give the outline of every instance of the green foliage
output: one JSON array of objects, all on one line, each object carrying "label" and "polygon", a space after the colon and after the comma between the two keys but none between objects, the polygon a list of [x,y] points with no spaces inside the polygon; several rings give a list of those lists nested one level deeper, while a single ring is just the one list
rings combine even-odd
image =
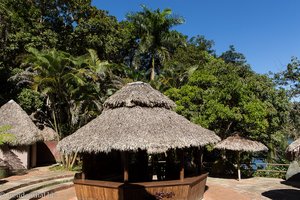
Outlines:
[{"label": "green foliage", "polygon": [[295,138],[297,139],[300,135],[300,117],[299,106],[300,84],[300,62],[297,57],[292,57],[291,61],[287,66],[285,70],[281,72],[275,74],[274,77],[275,82],[280,86],[286,89],[288,92],[289,97],[292,99],[292,109],[290,115],[290,124],[289,122],[290,127],[287,129],[287,133],[288,131],[290,137]]},{"label": "green foliage", "polygon": [[71,168],[67,169],[65,166],[61,165],[56,165],[49,168],[50,171],[71,171],[78,172],[82,171],[82,163],[80,163]]},{"label": "green foliage", "polygon": [[15,139],[14,135],[13,135],[7,132],[12,128],[12,127],[8,125],[3,125],[5,126],[0,126],[0,145],[4,145],[2,144],[7,143],[13,141]]},{"label": "green foliage", "polygon": [[270,148],[271,157],[277,156],[283,153],[281,149],[287,144],[283,142],[286,136],[283,128],[287,122],[289,111],[289,102],[284,92],[276,88],[271,79],[265,76],[256,74],[250,70],[245,70],[244,66],[237,66],[236,64],[226,63],[222,60],[211,57],[209,62],[198,68],[189,78],[188,83],[180,88],[172,88],[164,93],[174,100],[178,106],[176,111],[190,120],[205,127],[215,131],[223,140],[235,131],[241,132],[244,136],[263,142]]},{"label": "green foliage", "polygon": [[300,94],[300,62],[297,57],[292,57],[291,62],[287,65],[286,70],[283,71],[276,74],[275,74],[274,78],[280,85],[284,86],[288,89],[290,93],[289,92],[290,97],[298,97]]},{"label": "green foliage", "polygon": [[222,58],[226,63],[230,63],[239,65],[243,65],[246,64],[246,59],[244,55],[242,53],[236,52],[235,47],[232,45],[230,45],[228,50],[221,54],[220,58]]},{"label": "green foliage", "polygon": [[96,116],[102,109],[102,103],[112,87],[111,79],[108,68],[109,63],[100,61],[95,51],[93,50],[88,50],[89,54],[83,56],[75,57],[65,52],[53,49],[51,50],[39,51],[30,47],[29,52],[30,54],[26,57],[25,66],[29,66],[34,72],[34,75],[30,74],[33,89],[43,95],[46,99],[47,105],[52,112],[51,116],[54,126],[59,133],[63,136],[75,130],[80,126]]},{"label": "green foliage", "polygon": [[197,36],[192,38],[188,41],[186,45],[177,47],[173,53],[170,60],[164,63],[164,66],[156,80],[152,83],[156,88],[163,92],[173,87],[178,88],[186,84],[191,74],[199,67],[206,63],[210,58],[214,52],[212,49],[214,43],[210,40],[206,40],[203,36]]},{"label": "green foliage", "polygon": [[30,89],[24,88],[18,96],[18,98],[17,98],[20,105],[27,113],[31,113],[39,109],[41,109],[44,104],[43,99],[39,93],[35,91]]},{"label": "green foliage", "polygon": [[253,175],[253,176],[262,177],[278,178],[285,179],[286,172],[288,168],[288,166],[273,166],[269,165],[263,170],[273,170],[271,171],[255,171]]},{"label": "green foliage", "polygon": [[57,1],[53,0],[46,1],[32,0],[34,1],[12,0],[2,0],[0,8],[0,74],[1,96],[4,102],[17,96],[22,90],[22,88],[16,87],[14,82],[7,81],[10,77],[14,76],[13,71],[20,66],[28,48],[34,48],[40,50],[54,48],[78,56],[88,53],[87,49],[92,48],[96,50],[99,58],[103,60],[113,60],[116,62],[122,62],[124,58],[125,50],[129,49],[129,41],[132,35],[128,29],[117,22],[116,18],[108,15],[106,11],[100,10],[91,5],[91,0],[74,0],[70,1],[62,0]]}]

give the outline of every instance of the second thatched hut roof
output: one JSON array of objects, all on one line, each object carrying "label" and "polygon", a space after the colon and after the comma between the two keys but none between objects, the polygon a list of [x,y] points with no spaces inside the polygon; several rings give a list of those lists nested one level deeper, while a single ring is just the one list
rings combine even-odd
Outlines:
[{"label": "second thatched hut roof", "polygon": [[211,143],[217,143],[220,139],[215,133],[198,125],[192,123],[170,109],[175,108],[175,103],[158,91],[153,89],[150,85],[142,82],[136,82],[128,84],[109,98],[103,103],[105,108],[102,114],[92,121],[61,141],[58,146],[59,150],[65,153],[77,152],[108,152],[112,150],[119,150],[123,151],[143,149],[151,153],[157,153],[164,152],[171,148],[181,148],[193,146],[202,146]]},{"label": "second thatched hut roof", "polygon": [[215,147],[215,148],[219,149],[223,149],[235,151],[257,152],[260,151],[267,151],[268,149],[265,145],[257,141],[255,141],[241,137],[239,134],[235,134],[235,135],[227,137],[227,138],[218,143]]},{"label": "second thatched hut roof", "polygon": [[10,145],[16,146],[21,145],[29,145],[33,144],[38,141],[40,141],[43,139],[38,129],[27,114],[15,101],[11,100],[10,101],[3,105],[0,109],[0,126],[5,126],[7,125],[11,127],[7,132],[15,135],[15,136],[14,140],[10,142]]},{"label": "second thatched hut roof", "polygon": [[47,141],[57,141],[59,140],[59,136],[57,132],[55,132],[52,128],[45,126],[44,127],[40,132],[42,136],[44,141],[46,142]]},{"label": "second thatched hut roof", "polygon": [[293,160],[295,158],[300,157],[300,138],[296,140],[289,145],[286,150],[287,153],[289,158]]}]

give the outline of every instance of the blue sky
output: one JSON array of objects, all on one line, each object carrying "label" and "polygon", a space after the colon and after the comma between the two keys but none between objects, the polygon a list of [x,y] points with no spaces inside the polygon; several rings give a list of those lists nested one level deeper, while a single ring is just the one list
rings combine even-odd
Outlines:
[{"label": "blue sky", "polygon": [[290,60],[292,56],[300,57],[300,0],[184,0],[93,0],[93,4],[100,9],[106,10],[112,15],[116,16],[119,21],[125,19],[125,15],[129,12],[142,10],[139,6],[143,4],[153,9],[162,8],[171,8],[174,14],[184,17],[185,23],[175,29],[190,37],[197,35],[203,35],[207,38],[215,41],[215,49],[218,55],[228,49],[229,45],[233,44],[239,52],[243,53],[246,57],[248,62],[256,72],[260,73],[277,72],[284,69],[286,65]]}]

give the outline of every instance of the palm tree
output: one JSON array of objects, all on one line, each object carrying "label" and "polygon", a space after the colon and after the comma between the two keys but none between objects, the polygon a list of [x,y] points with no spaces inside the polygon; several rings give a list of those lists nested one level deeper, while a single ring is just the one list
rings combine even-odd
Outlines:
[{"label": "palm tree", "polygon": [[155,76],[155,67],[169,57],[169,54],[174,45],[178,45],[183,42],[183,37],[179,33],[175,31],[171,31],[171,28],[175,26],[183,23],[184,21],[181,17],[177,17],[170,15],[172,14],[171,9],[165,9],[162,11],[159,9],[153,11],[149,9],[145,6],[142,6],[143,11],[130,14],[127,15],[127,19],[134,25],[137,37],[138,47],[138,53],[142,54],[149,58],[149,64],[151,71],[150,76],[150,80],[154,80]]},{"label": "palm tree", "polygon": [[47,97],[47,105],[52,112],[54,122],[54,126],[57,132],[61,135],[61,129],[60,125],[68,122],[68,120],[63,120],[69,118],[70,114],[68,113],[66,108],[69,101],[69,90],[72,86],[75,81],[79,84],[83,84],[83,82],[78,76],[78,79],[75,79],[76,75],[74,72],[74,66],[71,55],[65,52],[54,50],[56,49],[42,51],[38,51],[37,49],[31,48],[27,51],[30,53],[26,58],[25,62],[29,64],[33,72],[32,77],[32,85],[33,89],[39,92]]},{"label": "palm tree", "polygon": [[[29,54],[24,63],[30,66],[32,72],[29,78],[32,79],[32,88],[47,97],[47,105],[52,112],[53,125],[57,132],[63,137],[65,134],[73,131],[94,116],[101,111],[102,107],[101,106],[109,86],[110,81],[107,79],[108,63],[100,61],[95,51],[89,50],[89,54],[77,57],[74,57],[66,52],[60,51],[54,49],[50,50],[39,51],[30,47]],[[83,123],[80,117],[83,117]],[[25,74],[21,72],[21,76]]]},{"label": "palm tree", "polygon": [[[99,114],[102,110],[102,104],[113,86],[111,85],[112,81],[109,75],[109,64],[100,60],[97,55],[96,51],[92,50],[88,50],[88,54],[83,56],[75,57],[65,52],[56,50],[56,49],[39,51],[30,47],[29,54],[24,62],[24,63],[30,66],[30,70],[24,70],[27,71],[31,71],[31,73],[20,73],[19,79],[24,79],[31,84],[34,89],[47,97],[47,106],[52,114],[53,126],[59,134],[61,138],[77,129]],[[74,164],[77,154],[77,153],[69,155],[62,155],[62,161],[66,167],[70,167]]]}]

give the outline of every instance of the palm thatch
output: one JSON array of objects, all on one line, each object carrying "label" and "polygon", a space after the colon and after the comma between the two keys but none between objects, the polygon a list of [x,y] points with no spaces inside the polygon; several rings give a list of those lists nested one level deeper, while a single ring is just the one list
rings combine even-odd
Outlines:
[{"label": "palm thatch", "polygon": [[160,153],[172,148],[181,148],[193,146],[202,146],[211,143],[216,143],[221,139],[213,132],[191,122],[169,109],[175,105],[171,100],[154,89],[149,84],[139,82],[137,83],[129,84],[112,96],[104,103],[105,109],[101,115],[69,136],[60,141],[57,148],[64,153],[79,152],[108,152],[112,150],[117,150],[126,151],[131,150],[135,151],[139,149],[146,150],[150,153]]},{"label": "palm thatch", "polygon": [[261,151],[267,151],[268,149],[265,145],[259,142],[247,139],[242,137],[237,134],[233,136],[231,136],[223,140],[216,145],[215,148],[220,149],[224,149],[236,151],[256,152]]},{"label": "palm thatch", "polygon": [[286,152],[287,153],[289,158],[292,159],[299,157],[300,157],[300,138],[298,139],[293,142],[287,147]]},{"label": "palm thatch", "polygon": [[41,135],[43,136],[43,140],[46,141],[57,141],[59,140],[59,136],[52,128],[45,126],[44,126],[43,130],[40,131]]},{"label": "palm thatch", "polygon": [[7,131],[7,132],[15,135],[15,136],[14,140],[10,142],[10,145],[16,146],[21,145],[30,145],[38,141],[42,140],[42,136],[40,134],[38,129],[27,114],[26,113],[15,101],[11,100],[9,102],[4,105],[0,108],[0,126],[8,125],[12,128]]},{"label": "palm thatch", "polygon": [[158,91],[153,89],[149,84],[141,82],[134,82],[129,84],[118,91],[104,102],[104,107],[107,109],[111,109],[121,107],[132,107],[136,106],[147,107],[164,107],[162,108],[170,109],[175,108],[176,104],[171,100],[167,97]]}]

